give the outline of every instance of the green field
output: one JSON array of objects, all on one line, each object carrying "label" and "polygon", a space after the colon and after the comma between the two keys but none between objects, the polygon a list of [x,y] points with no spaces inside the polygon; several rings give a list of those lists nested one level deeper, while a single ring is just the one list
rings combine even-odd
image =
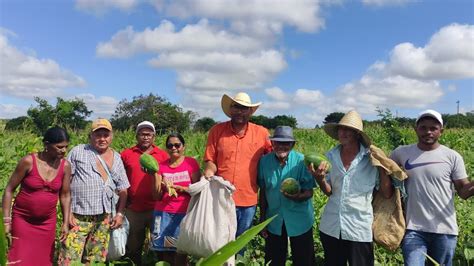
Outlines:
[{"label": "green field", "polygon": [[[0,185],[2,193],[5,185],[16,164],[21,157],[31,152],[42,150],[41,137],[36,136],[29,132],[9,132],[0,130]],[[465,201],[456,198],[457,219],[460,231],[454,261],[455,265],[474,265],[474,217],[472,199]],[[469,177],[474,177],[474,129],[449,129],[444,132],[440,142],[459,152],[464,158]],[[297,142],[295,149],[302,152],[311,150],[323,153],[335,145],[335,141],[330,138],[320,129],[299,129],[294,131]],[[183,133],[186,141],[186,152],[188,156],[194,156],[201,162],[206,142],[206,133]],[[323,252],[317,233],[319,218],[327,198],[318,190],[314,196],[314,214],[316,218],[315,227],[315,252],[319,266],[323,256]],[[263,239],[258,237],[251,241],[248,251],[243,259],[243,265],[263,265]],[[383,127],[372,126],[365,130],[376,145],[388,153],[393,149],[393,142]],[[375,252],[377,263],[381,265],[396,265],[404,263],[399,249],[393,254],[377,246]],[[133,130],[124,132],[116,132],[113,141],[113,149],[120,151],[135,144],[135,138]],[[416,141],[416,137],[412,129],[404,128],[399,128],[402,140],[406,143],[412,143]],[[87,132],[72,133],[70,148],[77,144],[87,142]],[[162,148],[166,136],[158,136],[155,143]]]}]

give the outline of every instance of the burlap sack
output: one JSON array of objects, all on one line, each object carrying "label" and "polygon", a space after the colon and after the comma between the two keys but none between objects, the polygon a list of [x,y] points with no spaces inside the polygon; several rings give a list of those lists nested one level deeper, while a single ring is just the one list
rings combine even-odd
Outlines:
[{"label": "burlap sack", "polygon": [[373,207],[374,220],[372,225],[374,242],[391,251],[395,251],[399,246],[403,238],[405,231],[405,223],[399,189],[395,189],[391,198],[387,199],[382,196],[382,193],[376,192],[374,194],[374,198],[372,203]]}]

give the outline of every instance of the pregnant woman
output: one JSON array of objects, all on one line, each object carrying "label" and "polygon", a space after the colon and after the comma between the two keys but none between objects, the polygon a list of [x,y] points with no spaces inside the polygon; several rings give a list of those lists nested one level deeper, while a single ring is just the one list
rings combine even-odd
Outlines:
[{"label": "pregnant woman", "polygon": [[[56,220],[56,208],[59,196],[61,205],[63,220],[61,231],[60,240],[63,241],[67,235],[70,209],[70,192],[69,188],[71,171],[70,165],[64,158],[69,142],[68,133],[63,129],[56,126],[47,130],[43,137],[44,150],[38,153],[32,153],[22,158],[17,165],[5,189],[3,196],[3,219],[6,234],[11,234],[12,244],[8,253],[8,262],[17,265],[53,265]],[[15,198],[15,202],[11,211],[12,200],[14,192],[21,183],[20,191]]]}]

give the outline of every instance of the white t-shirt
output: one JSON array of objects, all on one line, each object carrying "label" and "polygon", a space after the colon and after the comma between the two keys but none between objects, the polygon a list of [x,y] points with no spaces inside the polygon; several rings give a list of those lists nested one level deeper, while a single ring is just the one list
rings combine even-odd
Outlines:
[{"label": "white t-shirt", "polygon": [[407,229],[433,233],[456,235],[458,234],[458,227],[456,221],[456,215],[454,205],[454,197],[455,191],[453,180],[457,180],[467,178],[466,168],[462,157],[455,151],[443,145],[431,151],[424,151],[419,149],[416,144],[399,147],[392,152],[391,158],[406,170],[408,178],[405,182],[408,195],[406,206],[406,215]]}]

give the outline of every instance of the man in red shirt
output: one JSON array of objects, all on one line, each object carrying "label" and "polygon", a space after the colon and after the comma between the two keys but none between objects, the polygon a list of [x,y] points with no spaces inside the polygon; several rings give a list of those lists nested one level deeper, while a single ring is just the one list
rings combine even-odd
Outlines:
[{"label": "man in red shirt", "polygon": [[130,186],[128,189],[128,203],[126,211],[126,216],[130,224],[130,229],[127,242],[127,256],[137,265],[141,265],[141,256],[147,228],[151,228],[151,224],[153,220],[153,213],[155,202],[152,196],[152,182],[153,176],[142,171],[139,161],[140,156],[144,153],[150,154],[160,163],[170,158],[167,153],[159,148],[154,144],[155,136],[155,127],[150,121],[143,121],[137,125],[136,133],[137,145],[126,149],[121,154],[122,160],[129,180]]},{"label": "man in red shirt", "polygon": [[271,151],[271,144],[268,130],[262,126],[249,122],[250,117],[259,107],[260,103],[252,103],[248,94],[241,92],[232,98],[224,94],[221,101],[221,106],[224,113],[232,120],[220,123],[210,129],[208,137],[204,160],[206,164],[204,172],[204,176],[208,178],[214,175],[220,176],[229,181],[235,186],[236,190],[233,195],[236,206],[237,220],[237,229],[236,236],[238,236],[246,230],[250,228],[255,212],[257,201],[257,169],[259,160],[262,155]]}]

